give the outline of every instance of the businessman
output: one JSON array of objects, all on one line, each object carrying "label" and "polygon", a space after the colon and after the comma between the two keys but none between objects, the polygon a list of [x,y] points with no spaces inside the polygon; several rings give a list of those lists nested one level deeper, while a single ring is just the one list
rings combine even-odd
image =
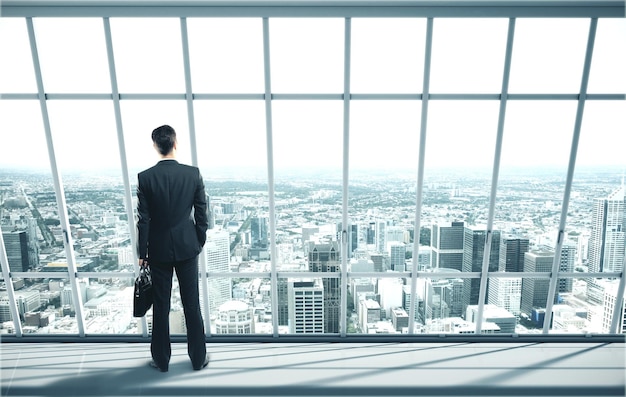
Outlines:
[{"label": "businessman", "polygon": [[200,172],[197,167],[180,164],[176,159],[177,142],[175,130],[167,124],[154,129],[152,133],[153,146],[159,154],[161,159],[156,165],[139,173],[137,191],[138,205],[137,209],[138,217],[137,221],[139,266],[149,266],[152,274],[154,294],[150,366],[167,373],[171,356],[171,345],[169,327],[169,317],[173,272],[176,271],[187,329],[187,350],[194,371],[204,368],[209,364],[209,357],[206,352],[205,331],[199,301],[198,274],[198,256],[205,244],[208,225],[207,206],[204,183]]}]

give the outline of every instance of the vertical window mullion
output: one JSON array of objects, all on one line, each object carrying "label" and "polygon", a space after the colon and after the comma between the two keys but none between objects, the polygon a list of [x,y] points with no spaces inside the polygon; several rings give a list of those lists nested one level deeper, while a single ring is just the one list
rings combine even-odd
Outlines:
[{"label": "vertical window mullion", "polygon": [[44,89],[32,18],[27,16],[26,20],[38,92],[38,96],[41,110],[51,169],[53,179],[60,222],[62,229],[68,269],[68,276],[72,292],[72,297],[75,308],[76,318],[79,337],[85,337],[84,325],[83,306],[82,297],[78,290],[77,275],[72,239],[67,211],[67,207],[63,185],[61,176],[59,172],[52,136],[47,104],[47,99]]},{"label": "vertical window mullion", "polygon": [[[271,281],[271,305],[273,313],[278,313],[277,259],[276,234],[275,203],[274,180],[273,155],[272,113],[272,105],[270,61],[269,18],[263,17],[263,42],[264,64],[264,73],[265,91],[264,95],[266,116],[267,159],[269,212],[270,239]],[[273,337],[278,337],[278,315],[272,315]]]},{"label": "vertical window mullion", "polygon": [[348,277],[347,273],[349,252],[348,251],[348,243],[350,239],[350,228],[348,222],[348,204],[349,162],[350,102],[350,67],[351,35],[351,18],[345,18],[344,43],[344,81],[343,104],[343,178],[342,187],[343,191],[342,200],[342,220],[341,247],[342,253],[341,276],[341,289],[340,294],[341,298],[340,315],[340,335],[345,338],[347,331],[347,300],[348,296],[347,287]]},{"label": "vertical window mullion", "polygon": [[506,111],[508,91],[515,27],[515,18],[510,18],[509,22],[503,74],[496,142],[493,167],[487,226],[479,291],[478,306],[476,321],[476,334],[480,334],[482,329],[484,306],[485,301],[491,250],[491,244],[493,236],[493,224],[495,211],[495,207],[502,149],[503,134]]},{"label": "vertical window mullion", "polygon": [[417,294],[417,272],[419,253],[420,230],[421,226],[420,218],[422,210],[424,173],[427,125],[427,119],[429,95],[430,73],[430,69],[432,52],[433,18],[431,17],[427,19],[427,26],[424,65],[423,88],[421,110],[420,137],[417,175],[416,202],[416,207],[414,225],[414,243],[412,263],[411,288],[411,298],[409,310],[409,335],[414,333]]}]

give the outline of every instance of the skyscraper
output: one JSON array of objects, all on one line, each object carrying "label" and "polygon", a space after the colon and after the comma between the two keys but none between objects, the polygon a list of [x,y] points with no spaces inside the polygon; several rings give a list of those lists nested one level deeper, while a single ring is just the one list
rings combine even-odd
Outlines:
[{"label": "skyscraper", "polygon": [[[207,238],[205,246],[207,261],[207,272],[229,272],[230,246],[229,232],[219,229],[210,229],[207,233]],[[231,290],[231,278],[216,278],[212,277],[208,279],[209,297],[210,313],[216,313],[217,308],[224,303],[232,299]]]},{"label": "skyscraper", "polygon": [[406,251],[406,246],[403,242],[393,241],[388,244],[389,249],[390,263],[391,270],[396,271],[405,271]]},{"label": "skyscraper", "polygon": [[515,272],[522,272],[524,268],[524,254],[529,251],[529,239],[525,238],[509,236],[502,236],[500,240],[499,257],[498,271]]},{"label": "skyscraper", "polygon": [[[589,241],[588,264],[589,272],[618,272],[622,270],[625,252],[625,246],[626,190],[623,181],[621,186],[605,198],[595,200],[592,215],[592,229]],[[601,304],[603,297],[602,283],[597,283],[595,279],[587,279],[587,293],[589,301],[593,303]]]},{"label": "skyscraper", "polygon": [[385,252],[387,233],[386,232],[387,224],[385,220],[380,220],[376,222],[376,248],[377,252],[381,253]]},{"label": "skyscraper", "polygon": [[515,315],[520,316],[521,293],[522,283],[522,278],[498,278],[489,279],[488,304],[502,308]]},{"label": "skyscraper", "polygon": [[325,325],[324,313],[325,315],[324,305],[325,301],[323,284],[320,279],[312,280],[290,280],[288,284],[289,304],[289,333],[324,333]]},{"label": "skyscraper", "polygon": [[[485,245],[487,234],[486,229],[467,226],[464,231],[464,244],[462,272],[482,272]],[[480,278],[464,279],[462,313],[465,313],[468,305],[474,305],[478,304],[480,289]],[[496,271],[498,267],[500,252],[500,231],[493,231],[491,242],[488,271]]]},{"label": "skyscraper", "polygon": [[[530,316],[533,308],[545,308],[547,303],[550,279],[546,278],[544,279],[524,278],[522,281],[521,312],[522,313]],[[551,250],[543,249],[529,252],[525,254],[524,268],[524,272],[551,272],[555,253]]]},{"label": "skyscraper", "polygon": [[[341,261],[339,245],[337,241],[332,241],[323,243],[308,242],[308,255],[309,271],[314,272],[340,272]],[[324,333],[339,333],[340,307],[340,278],[322,278],[323,293],[324,301]]]},{"label": "skyscraper", "polygon": [[267,248],[269,244],[268,231],[268,218],[265,216],[258,216],[251,218],[251,224],[250,222],[252,245],[254,247],[263,248]]},{"label": "skyscraper", "polygon": [[26,231],[13,231],[11,232],[2,232],[10,271],[15,272],[25,272],[29,270],[29,261],[28,238]]},{"label": "skyscraper", "polygon": [[[559,269],[560,272],[574,272],[576,250],[576,246],[571,243],[567,242],[563,244],[561,252],[561,257]],[[557,292],[560,293],[571,293],[573,290],[573,278],[559,278]]]},{"label": "skyscraper", "polygon": [[431,243],[432,251],[432,268],[447,268],[462,271],[464,251],[464,222],[451,222],[450,226],[433,225]]}]

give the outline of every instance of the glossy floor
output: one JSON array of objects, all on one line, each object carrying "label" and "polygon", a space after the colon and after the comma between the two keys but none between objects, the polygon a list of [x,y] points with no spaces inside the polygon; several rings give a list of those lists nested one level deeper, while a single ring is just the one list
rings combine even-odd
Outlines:
[{"label": "glossy floor", "polygon": [[149,366],[149,345],[145,343],[0,343],[2,396],[324,396],[625,396],[625,343],[208,343],[211,358],[209,366],[201,371],[193,371],[183,342],[174,344],[169,372],[162,374]]}]

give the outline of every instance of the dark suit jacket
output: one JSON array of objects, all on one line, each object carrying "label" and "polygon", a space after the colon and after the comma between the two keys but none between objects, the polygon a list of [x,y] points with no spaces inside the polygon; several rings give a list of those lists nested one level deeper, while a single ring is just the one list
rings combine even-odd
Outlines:
[{"label": "dark suit jacket", "polygon": [[137,247],[139,258],[144,259],[148,258],[151,262],[172,262],[186,260],[198,255],[201,251],[206,241],[206,233],[208,226],[207,203],[203,179],[198,168],[181,164],[174,160],[162,160],[152,167],[139,173],[138,177],[137,198],[138,219],[137,224]]}]

